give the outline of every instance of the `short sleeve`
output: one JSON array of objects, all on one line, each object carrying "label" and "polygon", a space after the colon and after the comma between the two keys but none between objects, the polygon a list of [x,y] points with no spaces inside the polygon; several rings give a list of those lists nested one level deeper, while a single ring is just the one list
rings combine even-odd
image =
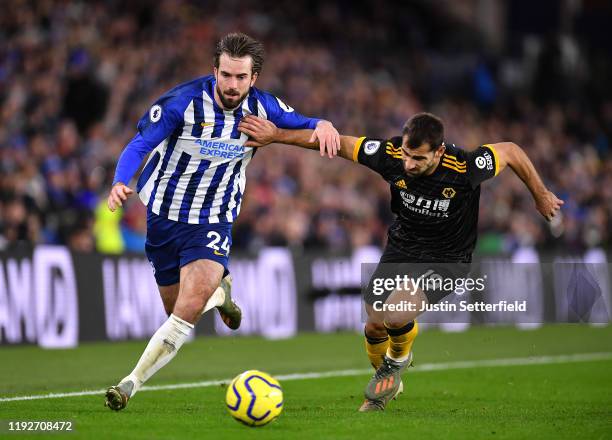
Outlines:
[{"label": "short sleeve", "polygon": [[388,168],[388,157],[393,157],[393,155],[399,155],[401,158],[401,151],[397,150],[393,147],[392,143],[385,140],[365,137],[360,137],[356,142],[353,154],[353,160],[377,172],[382,175],[384,175]]},{"label": "short sleeve", "polygon": [[184,123],[184,119],[183,115],[188,103],[182,97],[176,96],[164,96],[157,100],[151,108],[141,117],[137,127],[140,134],[145,143],[152,147],[159,145],[162,141],[168,137],[180,126]]},{"label": "short sleeve", "polygon": [[498,163],[498,157],[494,147],[488,144],[478,147],[476,150],[466,153],[467,171],[467,176],[471,183],[472,187],[476,187],[486,180],[490,179],[497,175],[499,166]]}]

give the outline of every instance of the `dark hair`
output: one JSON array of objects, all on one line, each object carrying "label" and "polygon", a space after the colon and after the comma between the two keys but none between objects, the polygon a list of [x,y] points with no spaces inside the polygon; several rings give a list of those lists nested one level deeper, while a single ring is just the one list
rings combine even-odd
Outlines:
[{"label": "dark hair", "polygon": [[408,148],[417,148],[426,143],[430,145],[430,151],[436,149],[441,146],[444,140],[444,127],[440,118],[430,113],[422,112],[414,115],[405,123],[402,134],[408,137]]},{"label": "dark hair", "polygon": [[231,33],[223,37],[217,44],[214,56],[214,66],[219,69],[219,62],[221,54],[226,53],[231,57],[236,58],[241,58],[247,56],[252,57],[252,73],[260,73],[263,65],[265,54],[263,44],[247,35],[242,33]]}]

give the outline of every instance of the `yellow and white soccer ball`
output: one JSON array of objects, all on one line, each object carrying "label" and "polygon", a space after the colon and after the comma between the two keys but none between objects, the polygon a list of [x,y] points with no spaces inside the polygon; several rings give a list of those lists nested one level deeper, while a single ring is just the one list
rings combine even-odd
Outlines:
[{"label": "yellow and white soccer ball", "polygon": [[268,374],[257,370],[248,370],[234,378],[227,389],[226,398],[226,405],[231,415],[238,421],[250,426],[262,426],[276,419],[281,413],[283,406],[283,393],[279,382]]}]

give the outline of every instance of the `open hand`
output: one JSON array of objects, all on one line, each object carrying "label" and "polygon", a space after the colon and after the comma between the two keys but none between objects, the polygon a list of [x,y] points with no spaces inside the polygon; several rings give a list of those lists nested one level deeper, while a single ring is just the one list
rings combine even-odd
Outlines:
[{"label": "open hand", "polygon": [[324,120],[320,120],[317,125],[309,141],[312,142],[319,141],[320,154],[322,157],[327,153],[329,158],[335,157],[340,149],[340,136],[338,132],[331,122]]}]

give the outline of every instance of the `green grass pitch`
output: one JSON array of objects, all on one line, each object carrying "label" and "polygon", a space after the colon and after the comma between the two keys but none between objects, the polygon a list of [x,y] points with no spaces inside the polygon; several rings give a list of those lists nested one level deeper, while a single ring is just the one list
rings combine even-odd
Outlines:
[{"label": "green grass pitch", "polygon": [[[0,419],[4,425],[0,437],[9,438],[130,439],[350,439],[467,438],[612,439],[612,356],[588,361],[441,369],[425,372],[420,366],[482,360],[552,356],[586,353],[612,353],[612,327],[594,327],[574,325],[556,325],[528,331],[494,327],[478,327],[462,333],[445,333],[433,330],[421,332],[414,346],[416,368],[404,374],[405,392],[382,413],[357,413],[368,374],[313,379],[281,381],[285,395],[285,409],[278,420],[263,428],[248,428],[234,421],[225,410],[223,386],[139,392],[125,410],[116,414],[104,408],[102,395],[21,401],[0,402]],[[363,350],[363,338],[358,334],[345,333],[327,335],[305,334],[289,340],[269,341],[258,338],[199,338],[184,346],[174,360],[150,381],[149,385],[172,384],[230,378],[246,369],[260,369],[274,375],[368,368],[368,362]],[[0,397],[102,389],[116,382],[133,367],[146,343],[138,342],[85,344],[74,350],[44,350],[34,347],[1,347]],[[5,424],[10,420],[73,420],[75,432],[68,434],[38,434],[8,433]]]}]

